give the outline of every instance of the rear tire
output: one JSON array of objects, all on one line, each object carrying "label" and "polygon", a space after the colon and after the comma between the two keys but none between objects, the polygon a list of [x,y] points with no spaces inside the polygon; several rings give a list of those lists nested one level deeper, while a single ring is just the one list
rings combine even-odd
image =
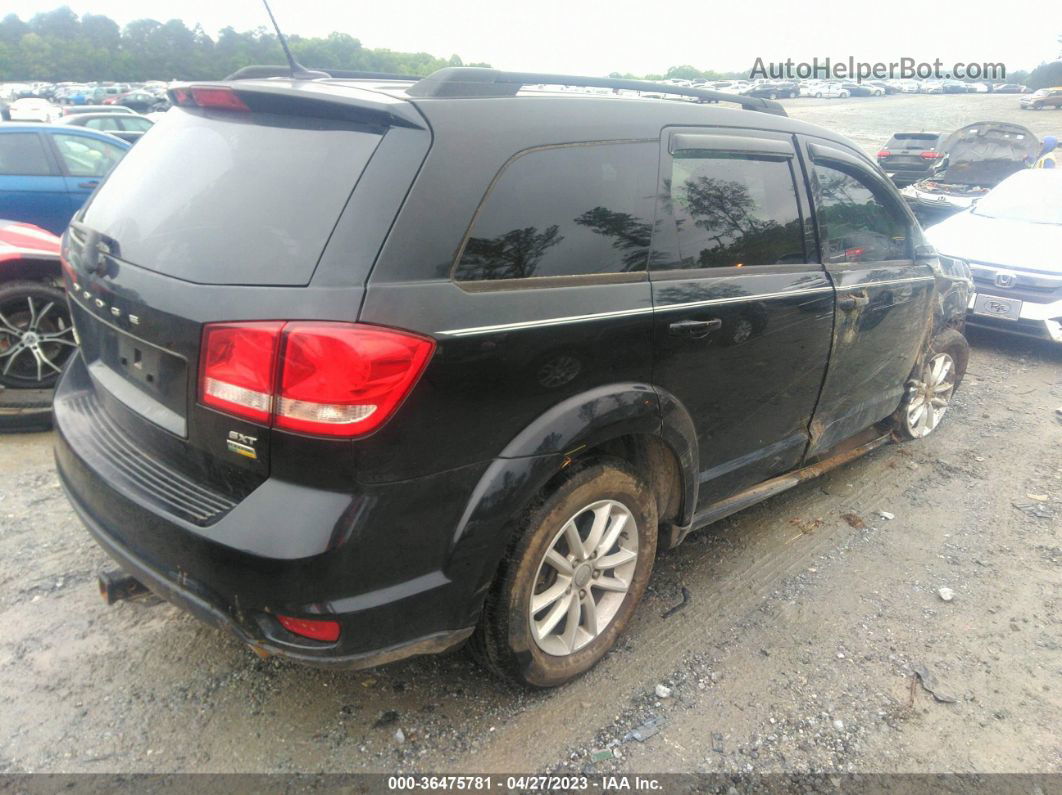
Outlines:
[{"label": "rear tire", "polygon": [[969,346],[965,338],[959,332],[949,329],[943,332],[932,341],[923,362],[909,380],[904,398],[893,418],[894,430],[904,441],[923,438],[935,430],[948,409],[965,373],[969,357]]},{"label": "rear tire", "polygon": [[657,517],[655,500],[646,481],[621,459],[607,459],[575,472],[542,501],[534,505],[521,526],[485,600],[483,614],[468,647],[474,658],[495,674],[521,684],[544,688],[561,685],[589,670],[609,651],[628,623],[649,582],[656,551]]}]

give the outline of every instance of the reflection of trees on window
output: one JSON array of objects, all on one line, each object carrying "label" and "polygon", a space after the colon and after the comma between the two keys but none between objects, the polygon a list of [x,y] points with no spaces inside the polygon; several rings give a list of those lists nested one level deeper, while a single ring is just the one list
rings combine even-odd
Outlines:
[{"label": "reflection of trees on window", "polygon": [[787,161],[726,153],[704,153],[693,156],[676,155],[671,180],[665,180],[661,208],[673,220],[677,237],[679,267],[725,267],[804,262],[803,233],[790,166]]},{"label": "reflection of trees on window", "polygon": [[533,277],[564,277],[646,271],[653,234],[653,216],[659,153],[656,141],[620,143],[599,143],[557,146],[530,151],[513,158],[498,175],[476,217],[467,244],[453,274],[457,280],[506,280]]},{"label": "reflection of trees on window", "polygon": [[696,267],[711,267],[790,262],[802,262],[804,258],[799,217],[782,224],[773,218],[756,217],[761,210],[747,186],[737,181],[700,176],[684,181],[676,198],[678,204],[713,244],[702,248],[699,252],[683,252],[685,260],[692,255]]},{"label": "reflection of trees on window", "polygon": [[818,185],[818,217],[822,229],[827,259],[832,262],[855,261],[871,261],[906,257],[906,224],[875,196],[871,188],[850,174],[831,167],[817,164],[815,169]]},{"label": "reflection of trees on window", "polygon": [[639,271],[645,269],[652,238],[653,225],[629,213],[612,211],[604,207],[598,206],[573,219],[576,223],[612,239],[612,247],[624,252],[622,259],[624,271]]},{"label": "reflection of trees on window", "polygon": [[472,237],[468,241],[462,259],[455,274],[456,278],[495,279],[526,278],[534,275],[543,256],[549,249],[563,241],[564,237],[560,235],[558,225],[551,225],[540,233],[535,226],[512,230],[492,239]]}]

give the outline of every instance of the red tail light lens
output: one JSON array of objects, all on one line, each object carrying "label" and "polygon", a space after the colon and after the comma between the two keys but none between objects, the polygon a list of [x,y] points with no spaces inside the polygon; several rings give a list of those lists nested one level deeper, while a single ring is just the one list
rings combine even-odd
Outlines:
[{"label": "red tail light lens", "polygon": [[200,371],[200,399],[204,404],[252,421],[268,423],[272,414],[278,344],[283,322],[259,322],[234,324],[210,324],[204,329]]},{"label": "red tail light lens", "polygon": [[338,622],[331,620],[301,619],[279,615],[276,616],[281,625],[291,633],[319,641],[332,642],[339,640],[340,628]]},{"label": "red tail light lens", "polygon": [[882,149],[877,152],[877,158],[883,158],[891,156],[891,151],[886,149]]},{"label": "red tail light lens", "polygon": [[358,324],[319,322],[212,323],[204,330],[199,398],[206,405],[263,424],[316,435],[352,437],[369,433],[382,425],[410,393],[435,349],[434,340],[400,331]]},{"label": "red tail light lens", "polygon": [[927,150],[920,153],[921,158],[929,160],[937,159],[943,156],[940,152],[932,151]]},{"label": "red tail light lens", "polygon": [[289,323],[284,332],[283,366],[276,416],[276,426],[315,434],[347,436],[365,433],[380,426],[410,391],[434,348],[434,342],[428,339],[386,329],[335,323]]}]

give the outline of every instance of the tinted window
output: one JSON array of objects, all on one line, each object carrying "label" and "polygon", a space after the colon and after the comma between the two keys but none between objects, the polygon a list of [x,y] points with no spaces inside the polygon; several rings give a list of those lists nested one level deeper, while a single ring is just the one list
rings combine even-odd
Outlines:
[{"label": "tinted window", "polygon": [[138,131],[145,132],[152,127],[152,123],[149,119],[134,117],[130,117],[121,119],[121,123],[126,131]]},{"label": "tinted window", "polygon": [[125,150],[117,146],[86,136],[55,134],[53,138],[70,175],[78,177],[101,177],[106,175],[122,157]]},{"label": "tinted window", "polygon": [[907,257],[907,219],[879,185],[868,177],[858,177],[844,170],[816,163],[814,170],[816,181],[816,203],[818,220],[825,261],[833,263],[902,259]]},{"label": "tinted window", "polygon": [[42,141],[37,133],[0,133],[0,174],[34,176],[47,176],[53,173]]},{"label": "tinted window", "polygon": [[95,119],[91,119],[86,122],[85,126],[92,129],[107,131],[108,130],[117,130],[121,128],[116,119],[112,118],[97,118]]},{"label": "tinted window", "polygon": [[121,257],[149,269],[194,282],[222,284],[307,284],[338,217],[381,137],[352,127],[351,122],[283,117],[270,114],[210,114],[174,109],[155,125],[164,128],[137,143],[88,205],[82,222],[117,241]]},{"label": "tinted window", "polygon": [[665,181],[664,192],[672,214],[663,221],[673,228],[674,253],[653,266],[658,269],[721,267],[801,263],[806,261],[797,196],[789,159],[700,150],[675,153],[670,180]]},{"label": "tinted window", "polygon": [[478,213],[454,275],[457,280],[487,280],[645,271],[651,242],[658,144],[648,143],[582,145],[552,148],[529,152],[510,162],[503,170]]}]

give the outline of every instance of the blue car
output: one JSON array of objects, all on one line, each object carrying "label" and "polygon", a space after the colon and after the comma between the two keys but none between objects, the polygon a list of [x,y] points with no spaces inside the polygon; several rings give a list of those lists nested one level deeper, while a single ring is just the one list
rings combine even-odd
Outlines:
[{"label": "blue car", "polygon": [[5,123],[0,126],[0,217],[33,224],[61,236],[72,217],[100,182],[129,149],[132,144],[107,134],[71,126]]}]

